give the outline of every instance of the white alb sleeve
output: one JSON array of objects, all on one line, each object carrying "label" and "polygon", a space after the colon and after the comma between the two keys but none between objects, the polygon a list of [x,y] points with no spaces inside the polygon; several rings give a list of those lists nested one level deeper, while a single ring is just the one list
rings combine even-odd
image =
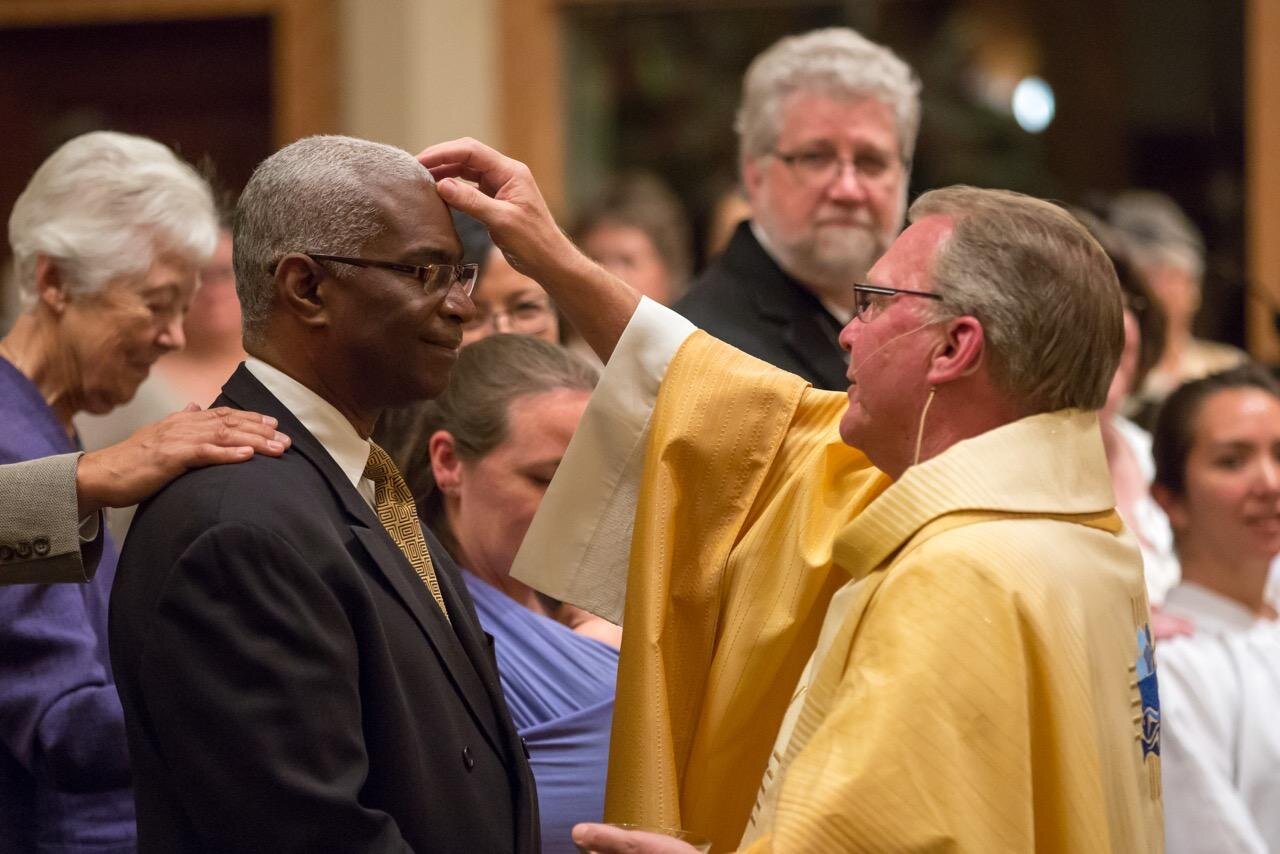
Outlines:
[{"label": "white alb sleeve", "polygon": [[682,343],[697,329],[683,317],[647,298],[642,299],[617,345],[513,563],[512,576],[550,596],[580,607],[621,625],[632,533],[643,468],[648,426],[667,367]]}]

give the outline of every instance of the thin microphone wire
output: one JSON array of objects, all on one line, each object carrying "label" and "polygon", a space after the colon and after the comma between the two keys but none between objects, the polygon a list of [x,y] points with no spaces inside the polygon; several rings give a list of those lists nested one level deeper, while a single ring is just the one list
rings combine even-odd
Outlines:
[{"label": "thin microphone wire", "polygon": [[[900,339],[942,321],[935,320],[925,322],[918,326],[893,337],[874,350],[857,365],[852,365],[851,369],[856,383],[859,370],[870,362],[872,358],[886,347]],[[913,464],[918,464],[921,449],[926,416],[936,393],[936,387],[931,386],[928,397],[922,411],[917,434]]]},{"label": "thin microphone wire", "polygon": [[922,444],[923,433],[926,417],[936,392],[936,386],[931,386],[929,390],[929,394],[921,414],[918,430],[913,461],[912,465],[917,465],[919,461]]},{"label": "thin microphone wire", "polygon": [[858,365],[852,365],[851,368],[856,383],[858,372],[876,355],[893,343],[902,338],[942,321],[935,320],[933,321],[928,321],[912,329],[908,330],[893,337],[874,350],[867,356],[859,361]]}]

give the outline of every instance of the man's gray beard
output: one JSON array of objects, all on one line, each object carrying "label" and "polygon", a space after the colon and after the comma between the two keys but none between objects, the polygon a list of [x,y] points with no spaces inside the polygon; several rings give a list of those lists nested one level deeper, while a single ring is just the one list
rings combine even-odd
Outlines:
[{"label": "man's gray beard", "polygon": [[839,235],[814,235],[812,239],[787,247],[772,244],[769,248],[775,250],[780,265],[794,278],[806,285],[819,296],[845,302],[851,298],[851,287],[854,282],[864,281],[867,273],[887,248],[887,243],[867,229],[855,228]]}]

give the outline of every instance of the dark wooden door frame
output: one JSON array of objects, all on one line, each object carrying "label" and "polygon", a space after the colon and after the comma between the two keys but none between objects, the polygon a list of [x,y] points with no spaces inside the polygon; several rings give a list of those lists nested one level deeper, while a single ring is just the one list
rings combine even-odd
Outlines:
[{"label": "dark wooden door frame", "polygon": [[338,125],[337,0],[0,0],[0,27],[24,27],[266,16],[272,21],[273,120],[274,143],[278,147],[310,134],[336,132]]}]

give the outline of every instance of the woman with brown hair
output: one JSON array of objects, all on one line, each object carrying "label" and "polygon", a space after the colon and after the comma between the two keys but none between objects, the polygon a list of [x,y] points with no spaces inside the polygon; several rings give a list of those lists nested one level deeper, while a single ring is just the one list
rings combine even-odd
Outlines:
[{"label": "woman with brown hair", "polygon": [[521,737],[526,741],[538,791],[543,851],[576,851],[568,833],[576,821],[601,818],[621,630],[580,610],[546,598],[509,576],[512,562],[597,382],[596,371],[560,346],[525,335],[498,334],[463,347],[444,394],[419,409],[389,413],[379,424],[374,439],[388,449],[404,472],[422,517],[460,565],[483,627],[492,635],[503,692]]}]

